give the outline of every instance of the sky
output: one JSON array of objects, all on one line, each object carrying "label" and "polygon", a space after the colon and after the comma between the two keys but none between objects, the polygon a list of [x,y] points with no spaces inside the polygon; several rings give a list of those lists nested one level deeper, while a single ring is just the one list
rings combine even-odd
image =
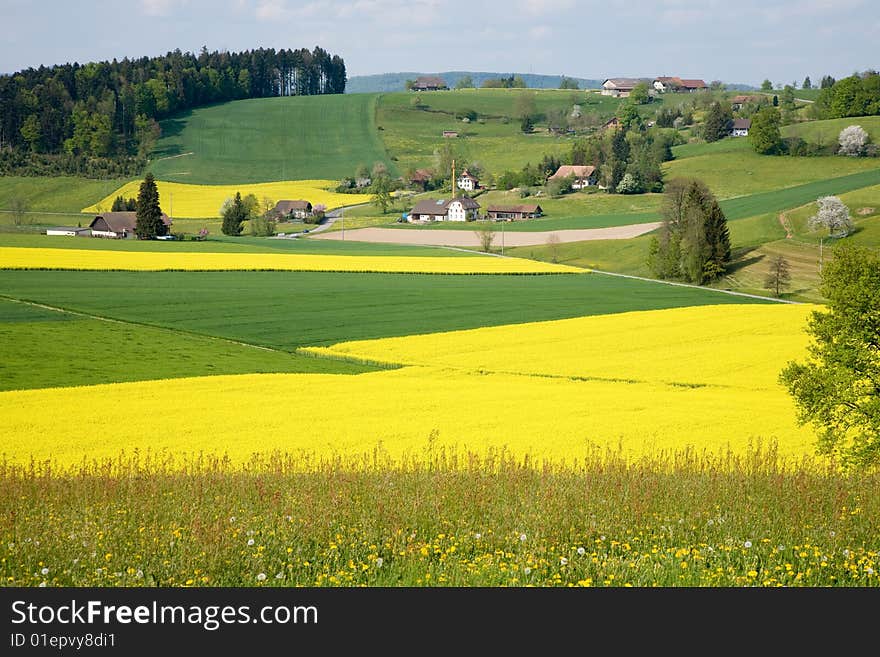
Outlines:
[{"label": "sky", "polygon": [[586,78],[675,76],[758,86],[766,78],[776,85],[801,84],[806,75],[816,84],[825,73],[839,78],[880,66],[880,3],[876,0],[474,0],[303,0],[0,0],[0,74],[45,65],[162,55],[174,49],[197,54],[204,45],[210,51],[320,47],[344,59],[348,76],[401,72],[482,71],[504,73],[531,73]]}]

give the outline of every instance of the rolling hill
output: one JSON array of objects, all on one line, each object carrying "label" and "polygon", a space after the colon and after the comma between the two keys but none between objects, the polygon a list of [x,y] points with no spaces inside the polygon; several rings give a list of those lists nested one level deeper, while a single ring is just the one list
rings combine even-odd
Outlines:
[{"label": "rolling hill", "polygon": [[[480,87],[485,80],[512,76],[518,76],[522,78],[528,88],[542,88],[554,89],[559,88],[563,75],[548,75],[524,73],[473,72],[467,71],[449,71],[439,73],[400,72],[358,76],[353,76],[348,79],[346,85],[346,93],[364,93],[404,91],[406,81],[420,76],[429,75],[442,78],[452,90],[460,79],[466,76],[470,76],[475,86]],[[576,81],[580,89],[593,89],[600,88],[605,79],[593,79],[565,76]]]}]

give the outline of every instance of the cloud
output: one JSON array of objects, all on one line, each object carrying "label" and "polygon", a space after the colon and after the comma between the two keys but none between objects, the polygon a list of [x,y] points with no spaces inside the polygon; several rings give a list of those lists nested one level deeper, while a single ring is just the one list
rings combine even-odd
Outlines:
[{"label": "cloud", "polygon": [[575,4],[574,0],[522,0],[522,7],[528,13],[534,15],[540,15],[547,14],[548,12],[569,10],[574,8]]}]

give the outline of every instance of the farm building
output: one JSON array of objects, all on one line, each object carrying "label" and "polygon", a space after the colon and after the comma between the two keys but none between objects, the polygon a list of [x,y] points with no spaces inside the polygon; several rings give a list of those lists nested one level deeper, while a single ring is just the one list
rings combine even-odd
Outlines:
[{"label": "farm building", "polygon": [[[97,215],[89,225],[91,236],[118,239],[133,238],[137,236],[135,231],[137,220],[136,212],[130,211],[122,211],[118,212],[107,212]],[[161,217],[166,229],[170,228],[172,221],[164,212]]]},{"label": "farm building", "polygon": [[603,129],[612,128],[619,128],[621,124],[620,120],[616,117],[613,117],[603,124]]},{"label": "farm building", "polygon": [[751,119],[736,118],[733,122],[730,136],[737,137],[748,136],[751,125]]},{"label": "farm building", "polygon": [[445,138],[456,138],[458,137],[458,133],[457,131],[449,130],[444,130],[441,135]]},{"label": "farm building", "polygon": [[435,76],[419,76],[414,82],[411,89],[415,91],[426,91],[445,90],[449,88],[446,83],[442,78]]},{"label": "farm building", "polygon": [[596,167],[591,165],[563,165],[558,168],[556,172],[547,179],[550,180],[555,180],[569,177],[573,177],[572,189],[580,189],[597,184],[597,178]]},{"label": "farm building", "polygon": [[60,227],[46,228],[46,236],[84,236],[86,237],[91,236],[91,231],[89,228],[75,227],[68,227],[64,226]]},{"label": "farm building", "polygon": [[757,102],[761,100],[761,96],[749,95],[736,95],[731,100],[731,107],[733,111],[738,111],[742,109],[745,104]]},{"label": "farm building", "polygon": [[466,169],[458,178],[457,183],[458,188],[464,190],[473,191],[479,188],[479,180]]},{"label": "farm building", "polygon": [[611,78],[605,80],[602,86],[601,95],[623,98],[628,97],[637,84],[641,83],[645,83],[650,87],[652,80],[645,78]]},{"label": "farm building", "polygon": [[653,88],[660,93],[672,92],[677,93],[689,93],[709,89],[704,81],[700,79],[683,79],[679,77],[659,77],[654,79],[653,84]]},{"label": "farm building", "polygon": [[503,206],[497,205],[487,207],[487,215],[489,219],[516,220],[520,220],[532,218],[537,218],[543,216],[543,210],[538,204],[529,204],[527,205]]},{"label": "farm building", "polygon": [[278,218],[287,219],[294,218],[299,219],[303,219],[312,215],[313,211],[313,206],[308,200],[282,200],[277,202],[273,210],[273,214]]},{"label": "farm building", "polygon": [[480,206],[476,201],[467,197],[462,197],[446,201],[442,199],[420,201],[409,214],[409,221],[462,221],[475,220]]},{"label": "farm building", "polygon": [[433,172],[428,169],[416,169],[410,176],[408,180],[409,184],[412,186],[421,188],[422,190],[426,190],[428,185],[433,177]]}]

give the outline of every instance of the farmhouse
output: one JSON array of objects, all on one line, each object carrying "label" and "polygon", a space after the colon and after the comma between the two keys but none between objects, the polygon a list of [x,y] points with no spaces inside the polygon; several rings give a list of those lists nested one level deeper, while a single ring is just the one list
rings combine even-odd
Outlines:
[{"label": "farmhouse", "polygon": [[736,95],[731,100],[731,107],[733,111],[738,111],[742,109],[745,104],[756,102],[760,100],[760,96],[750,95]]},{"label": "farmhouse", "polygon": [[573,177],[572,189],[580,189],[597,184],[597,178],[596,167],[591,165],[563,165],[558,168],[556,172],[547,179],[550,180],[555,180],[569,177]]},{"label": "farmhouse", "polygon": [[442,199],[420,201],[409,214],[409,221],[474,221],[477,217],[477,212],[480,206],[476,201],[467,197],[462,197],[446,201]]},{"label": "farmhouse", "polygon": [[426,91],[445,90],[449,88],[442,78],[435,76],[419,76],[412,85],[412,90],[417,91]]},{"label": "farmhouse", "polygon": [[628,97],[637,84],[644,82],[650,86],[652,80],[645,78],[610,78],[603,82],[601,94],[603,95],[623,98]]},{"label": "farmhouse", "polygon": [[683,79],[679,77],[656,77],[653,82],[653,88],[660,93],[672,92],[679,93],[689,93],[709,89],[704,81],[700,79]]},{"label": "farmhouse", "polygon": [[60,227],[46,228],[46,236],[83,236],[87,237],[91,235],[91,231],[89,228],[75,227],[68,227],[64,226]]},{"label": "farmhouse", "polygon": [[732,128],[729,136],[737,137],[748,136],[751,125],[751,119],[736,118],[733,122]]},{"label": "farmhouse", "polygon": [[272,212],[276,217],[288,219],[292,218],[303,219],[312,215],[313,211],[313,207],[311,203],[306,200],[282,200],[277,202]]},{"label": "farmhouse", "polygon": [[618,117],[613,117],[603,124],[603,129],[612,128],[620,128],[621,123]]},{"label": "farmhouse", "polygon": [[449,130],[444,130],[441,135],[445,138],[456,138],[458,137],[458,133],[457,131]]},{"label": "farmhouse", "polygon": [[[137,236],[135,231],[137,219],[136,212],[130,211],[121,212],[107,212],[97,215],[88,226],[92,237],[100,237],[117,239],[132,238]],[[170,228],[172,221],[164,212],[161,218],[166,228]]]},{"label": "farmhouse", "polygon": [[528,204],[526,205],[503,206],[499,205],[489,206],[487,210],[488,219],[515,220],[519,220],[533,218],[537,218],[543,216],[543,210],[538,204]]},{"label": "farmhouse", "polygon": [[409,178],[409,184],[412,186],[419,187],[423,190],[426,190],[428,185],[433,177],[433,173],[431,170],[422,168],[414,171]]},{"label": "farmhouse", "polygon": [[479,180],[465,169],[456,182],[459,189],[470,191],[473,191],[479,188]]}]

